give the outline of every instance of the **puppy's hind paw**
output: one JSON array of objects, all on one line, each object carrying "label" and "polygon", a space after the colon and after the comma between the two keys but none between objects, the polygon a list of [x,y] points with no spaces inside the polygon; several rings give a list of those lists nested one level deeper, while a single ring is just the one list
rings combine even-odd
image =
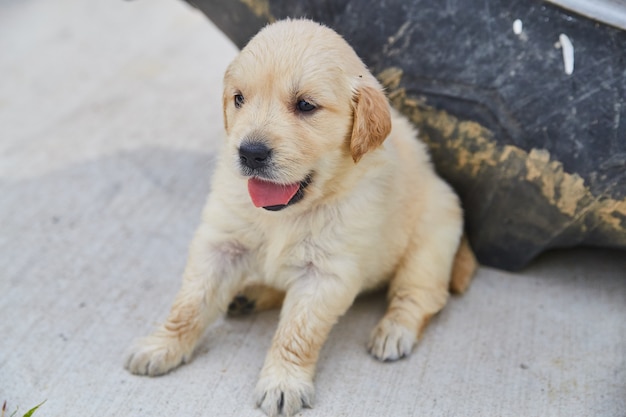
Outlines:
[{"label": "puppy's hind paw", "polygon": [[234,297],[228,307],[228,315],[232,317],[247,315],[261,311],[277,308],[281,306],[285,295],[284,291],[279,290],[263,285],[253,284],[246,287]]},{"label": "puppy's hind paw", "polygon": [[275,417],[282,415],[289,417],[294,415],[303,408],[311,408],[314,397],[314,388],[312,383],[308,381],[287,380],[285,381],[272,381],[271,378],[261,378],[258,383],[255,394],[256,398],[256,404],[268,417]]},{"label": "puppy's hind paw", "polygon": [[411,352],[416,342],[417,337],[416,332],[397,322],[384,317],[371,333],[368,349],[369,353],[377,359],[383,361],[394,361],[408,356]]},{"label": "puppy's hind paw", "polygon": [[185,349],[175,338],[157,335],[152,335],[135,342],[128,351],[125,363],[125,367],[129,372],[139,375],[158,376],[166,373],[189,360],[192,352]]},{"label": "puppy's hind paw", "polygon": [[232,317],[247,315],[252,314],[255,310],[255,304],[256,304],[254,300],[249,300],[246,296],[242,295],[237,295],[231,302],[228,307],[228,315]]}]

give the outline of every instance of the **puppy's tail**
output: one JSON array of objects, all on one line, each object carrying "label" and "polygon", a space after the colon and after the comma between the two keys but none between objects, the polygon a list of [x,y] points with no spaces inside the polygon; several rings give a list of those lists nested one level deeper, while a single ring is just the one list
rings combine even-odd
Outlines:
[{"label": "puppy's tail", "polygon": [[463,235],[455,256],[454,260],[449,288],[452,293],[461,294],[465,292],[469,285],[475,273],[478,266],[478,263],[465,235]]}]

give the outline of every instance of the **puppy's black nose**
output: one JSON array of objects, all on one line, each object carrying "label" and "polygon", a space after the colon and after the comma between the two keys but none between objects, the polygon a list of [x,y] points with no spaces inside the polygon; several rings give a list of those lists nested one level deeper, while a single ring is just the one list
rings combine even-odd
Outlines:
[{"label": "puppy's black nose", "polygon": [[272,150],[262,143],[254,142],[242,144],[239,149],[239,155],[242,165],[254,169],[265,167],[269,162]]}]

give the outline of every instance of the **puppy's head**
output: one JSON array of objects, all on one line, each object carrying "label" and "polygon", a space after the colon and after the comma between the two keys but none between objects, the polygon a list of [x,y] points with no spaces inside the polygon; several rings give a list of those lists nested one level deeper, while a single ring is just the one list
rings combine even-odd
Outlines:
[{"label": "puppy's head", "polygon": [[284,20],[267,26],[254,37],[227,69],[224,80],[224,123],[228,139],[228,148],[236,170],[248,180],[248,190],[255,206],[277,211],[300,200],[307,200],[315,193],[322,196],[332,181],[341,181],[340,174],[382,143],[391,130],[389,106],[379,84],[348,44],[331,29],[307,20]]}]

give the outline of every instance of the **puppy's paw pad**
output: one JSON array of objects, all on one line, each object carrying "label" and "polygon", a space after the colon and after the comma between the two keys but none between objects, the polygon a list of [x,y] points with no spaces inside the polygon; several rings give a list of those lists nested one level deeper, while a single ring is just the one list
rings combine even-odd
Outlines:
[{"label": "puppy's paw pad", "polygon": [[416,342],[417,336],[415,331],[395,321],[383,318],[372,332],[368,346],[369,353],[377,359],[383,361],[394,361],[408,356],[411,352]]},{"label": "puppy's paw pad", "polygon": [[157,336],[149,336],[134,343],[128,351],[125,363],[125,368],[133,374],[155,376],[164,374],[168,372],[188,360],[190,356],[190,352],[185,352],[177,340],[169,337]]},{"label": "puppy's paw pad", "polygon": [[257,385],[255,393],[257,407],[270,417],[275,417],[280,415],[289,416],[293,416],[303,408],[311,408],[313,403],[314,395],[314,388],[312,382],[308,381],[300,381],[295,379],[291,379],[282,381],[275,381],[270,378],[261,378]]},{"label": "puppy's paw pad", "polygon": [[244,295],[237,295],[231,302],[228,307],[228,315],[233,317],[245,315],[248,315],[254,312],[256,303],[255,301],[250,299]]}]

